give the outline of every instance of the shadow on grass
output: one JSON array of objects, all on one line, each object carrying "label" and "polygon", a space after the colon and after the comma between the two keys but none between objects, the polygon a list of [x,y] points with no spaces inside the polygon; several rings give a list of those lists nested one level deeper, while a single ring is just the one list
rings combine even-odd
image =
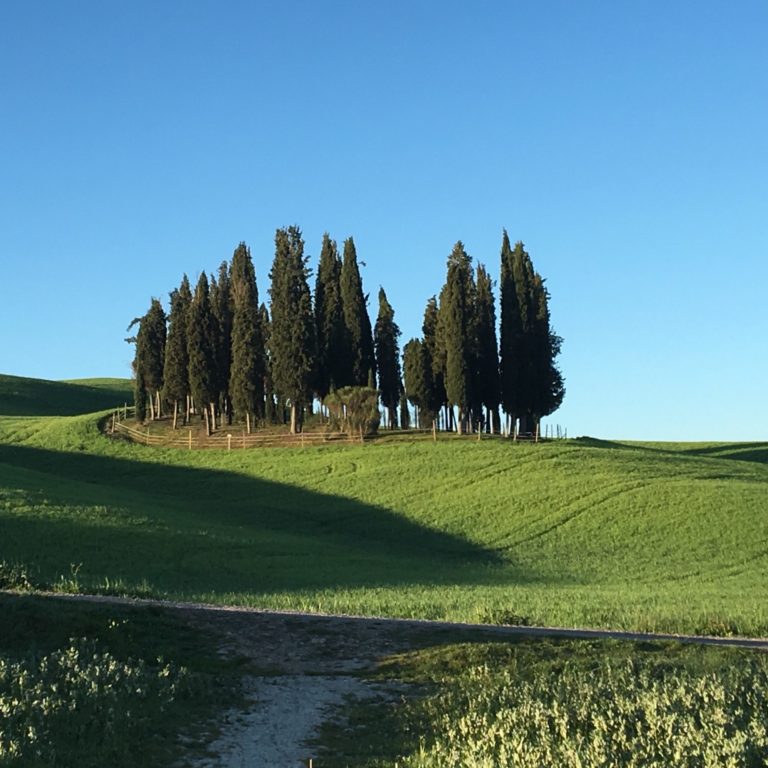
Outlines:
[{"label": "shadow on grass", "polygon": [[579,437],[574,441],[582,447],[630,451],[643,451],[658,454],[664,454],[674,457],[686,456],[741,461],[762,464],[768,464],[768,443],[764,442],[740,443],[724,443],[699,447],[672,447],[666,448],[661,445],[648,445],[637,443],[624,443],[589,437]]},{"label": "shadow on grass", "polygon": [[133,398],[129,386],[95,386],[9,376],[0,374],[0,414],[11,416],[68,416],[89,413],[116,408]]},{"label": "shadow on grass", "polygon": [[129,592],[145,581],[150,590],[174,593],[260,593],[288,590],[312,590],[420,584],[481,584],[493,579],[494,566],[504,564],[505,575],[519,583],[533,580],[534,575],[474,543],[420,525],[386,509],[354,500],[224,471],[173,466],[85,454],[64,453],[29,447],[0,446],[0,488],[11,488],[4,515],[0,506],[1,535],[0,559],[28,563],[46,580],[68,572],[71,563],[83,563],[80,575],[83,586],[93,588],[109,580],[125,584]]}]

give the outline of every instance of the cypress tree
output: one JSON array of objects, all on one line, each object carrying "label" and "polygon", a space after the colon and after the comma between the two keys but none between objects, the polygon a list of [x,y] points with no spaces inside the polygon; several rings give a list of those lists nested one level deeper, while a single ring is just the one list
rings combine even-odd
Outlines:
[{"label": "cypress tree", "polygon": [[170,297],[170,305],[169,324],[164,365],[164,398],[173,405],[173,429],[177,427],[178,410],[179,402],[184,402],[189,395],[189,383],[187,338],[188,316],[192,297],[188,279],[185,273],[178,289],[171,292]]},{"label": "cypress tree", "polygon": [[210,300],[208,279],[203,271],[196,286],[189,313],[187,334],[189,365],[189,382],[191,394],[197,407],[201,409],[206,423],[206,430],[209,435],[212,428],[213,404],[217,393],[216,388],[215,325]]},{"label": "cypress tree", "polygon": [[341,262],[335,241],[325,232],[323,239],[316,281],[314,306],[317,347],[317,357],[315,391],[321,401],[331,390],[344,383],[348,376],[345,372],[351,370],[352,363],[350,345],[347,340],[341,296]]},{"label": "cypress tree", "polygon": [[498,423],[498,410],[500,401],[498,348],[496,326],[495,302],[491,279],[483,265],[478,264],[476,274],[475,330],[476,336],[475,346],[476,356],[475,381],[474,388],[476,401],[487,410],[489,431],[493,432]]},{"label": "cypress tree", "polygon": [[436,418],[441,408],[447,404],[445,388],[445,348],[442,342],[442,334],[439,328],[440,315],[437,300],[434,295],[428,300],[425,310],[422,328],[425,351],[425,359],[429,367],[429,374],[431,382],[430,388],[432,396],[431,405],[433,409],[433,417]]},{"label": "cypress tree", "polygon": [[263,383],[263,387],[265,395],[265,419],[269,424],[277,422],[277,412],[276,408],[274,387],[271,374],[271,367],[269,350],[270,344],[271,323],[269,313],[266,305],[262,303],[259,310],[260,318],[260,323],[263,340],[263,352],[262,365],[264,373]]},{"label": "cypress tree", "polygon": [[403,357],[404,382],[407,399],[416,407],[417,426],[428,429],[436,418],[439,403],[435,390],[430,356],[425,342],[419,339],[412,339],[405,345]]},{"label": "cypress tree", "polygon": [[277,394],[291,405],[291,434],[300,431],[305,407],[310,400],[314,369],[315,342],[314,333],[314,318],[308,281],[309,272],[303,251],[304,243],[297,226],[277,230],[275,256],[270,276],[271,317],[270,350],[272,377]]},{"label": "cypress tree", "polygon": [[514,430],[517,418],[524,418],[530,403],[528,336],[530,325],[529,317],[530,305],[530,260],[521,242],[517,242],[513,251],[508,235],[504,229],[501,250],[500,289],[501,307],[500,330],[500,364],[501,404],[511,421]]},{"label": "cypress tree", "polygon": [[352,236],[345,241],[340,281],[343,312],[347,334],[348,348],[352,366],[347,370],[344,383],[356,386],[375,386],[375,359],[371,325],[367,310],[367,295],[364,295],[354,242]]},{"label": "cypress tree", "polygon": [[474,362],[473,358],[474,324],[474,283],[471,266],[471,259],[464,249],[463,244],[459,241],[455,246],[448,260],[448,269],[445,287],[441,295],[440,322],[445,350],[445,388],[449,406],[458,408],[457,430],[461,433],[468,418],[473,396],[472,389]]},{"label": "cypress tree", "polygon": [[254,415],[264,416],[264,401],[265,357],[256,279],[250,252],[245,243],[241,243],[234,252],[231,264],[230,286],[233,308],[231,339],[231,360],[229,390],[236,417],[245,420],[247,432],[251,433],[251,422]]},{"label": "cypress tree", "polygon": [[532,419],[535,426],[541,417],[549,415],[561,405],[565,394],[564,380],[555,360],[561,351],[562,339],[550,328],[550,315],[548,306],[549,294],[540,275],[535,273],[533,283],[533,295],[536,311],[533,323],[532,338],[532,364],[535,383],[532,405]]},{"label": "cypress tree", "polygon": [[398,343],[400,330],[394,320],[394,311],[387,299],[384,289],[380,288],[378,297],[379,301],[379,309],[374,332],[376,361],[379,377],[379,387],[381,402],[387,408],[389,425],[392,429],[397,426],[397,407],[400,401],[401,377]]},{"label": "cypress tree", "polygon": [[405,430],[410,428],[410,414],[408,404],[408,400],[404,386],[401,382],[400,411],[400,427]]},{"label": "cypress tree", "polygon": [[217,281],[211,280],[210,294],[212,310],[214,318],[216,370],[216,383],[218,406],[221,413],[226,415],[231,424],[231,408],[229,388],[232,348],[233,304],[231,293],[231,281],[229,264],[224,260],[219,268]]},{"label": "cypress tree", "polygon": [[161,392],[163,385],[163,372],[167,331],[166,324],[166,315],[159,300],[153,297],[149,310],[139,321],[139,328],[136,338],[136,369],[137,377],[141,377],[144,390],[149,398],[150,419],[160,418],[160,408]]},{"label": "cypress tree", "polygon": [[146,418],[147,406],[147,392],[144,381],[144,377],[137,366],[134,364],[135,379],[134,384],[134,395],[135,417],[138,422],[144,422]]}]

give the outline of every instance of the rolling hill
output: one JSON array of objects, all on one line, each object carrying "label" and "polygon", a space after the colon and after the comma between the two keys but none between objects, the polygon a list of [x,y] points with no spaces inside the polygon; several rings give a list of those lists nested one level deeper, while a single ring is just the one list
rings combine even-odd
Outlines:
[{"label": "rolling hill", "polygon": [[[139,446],[100,435],[96,415],[47,416],[65,406],[47,401],[36,417],[4,409],[7,397],[0,404],[0,560],[22,564],[42,584],[63,579],[83,589],[319,611],[652,630],[768,634],[768,610],[763,597],[768,587],[768,444],[648,444],[608,442],[585,438],[532,445],[499,439],[460,440],[446,436],[436,443],[407,439],[356,446],[190,451]],[[34,410],[36,393],[19,384],[26,410]]]}]

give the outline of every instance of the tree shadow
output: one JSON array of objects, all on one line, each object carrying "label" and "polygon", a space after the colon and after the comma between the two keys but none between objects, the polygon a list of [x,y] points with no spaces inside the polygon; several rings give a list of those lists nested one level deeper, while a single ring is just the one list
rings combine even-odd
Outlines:
[{"label": "tree shadow", "polygon": [[12,489],[5,505],[0,497],[0,560],[23,562],[37,568],[42,578],[53,579],[81,562],[80,580],[93,586],[111,580],[135,587],[145,581],[150,589],[177,593],[261,593],[286,590],[314,590],[414,584],[479,584],[498,580],[498,566],[502,565],[506,577],[518,583],[533,581],[534,574],[465,539],[423,526],[394,512],[375,505],[222,470],[183,467],[87,454],[57,452],[33,447],[0,445],[0,489]]}]

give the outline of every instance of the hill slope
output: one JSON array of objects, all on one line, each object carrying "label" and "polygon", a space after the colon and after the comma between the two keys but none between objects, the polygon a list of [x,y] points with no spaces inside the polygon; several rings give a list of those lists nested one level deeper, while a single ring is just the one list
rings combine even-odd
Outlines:
[{"label": "hill slope", "polygon": [[12,376],[0,374],[0,414],[19,416],[48,415],[73,415],[93,412],[116,407],[133,400],[131,380],[126,379],[89,379],[61,382]]},{"label": "hill slope", "polygon": [[274,607],[469,620],[526,620],[534,623],[655,630],[768,634],[768,611],[764,599],[768,583],[768,444],[702,445],[624,444],[582,439],[529,446],[499,439],[385,443],[362,446],[203,451],[146,448],[101,437],[93,416],[61,418],[0,418],[0,560],[25,563],[36,578],[51,583],[75,566],[81,587]]}]

